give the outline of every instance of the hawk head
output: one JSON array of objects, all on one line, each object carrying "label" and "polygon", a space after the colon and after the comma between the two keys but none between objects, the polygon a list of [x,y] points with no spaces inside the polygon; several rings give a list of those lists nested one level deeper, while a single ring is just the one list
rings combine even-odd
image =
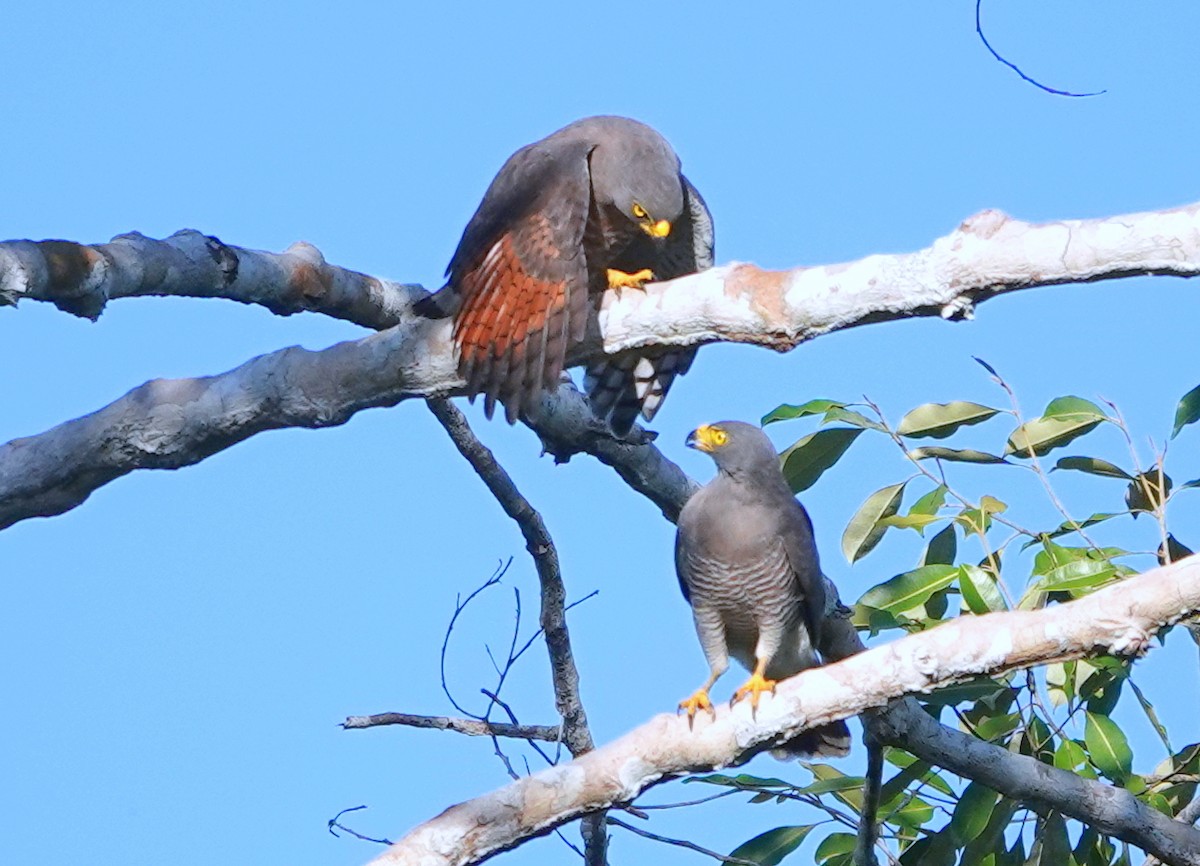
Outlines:
[{"label": "hawk head", "polygon": [[665,238],[684,210],[684,198],[679,159],[667,141],[653,129],[637,121],[620,117],[596,117],[583,121],[592,125],[595,144],[590,154],[590,169],[593,194],[599,204],[613,207],[653,238]]},{"label": "hawk head", "polygon": [[737,421],[723,421],[700,426],[689,434],[686,441],[687,446],[709,454],[714,460],[720,473],[735,476],[764,473],[780,475],[779,460],[774,445],[761,429],[748,423]]}]

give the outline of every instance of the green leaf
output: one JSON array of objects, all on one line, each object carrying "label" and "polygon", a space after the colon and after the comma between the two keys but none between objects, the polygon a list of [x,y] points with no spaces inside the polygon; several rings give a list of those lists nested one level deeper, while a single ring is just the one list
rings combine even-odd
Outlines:
[{"label": "green leaf", "polygon": [[862,805],[862,787],[864,783],[863,777],[849,777],[830,765],[822,763],[811,763],[808,767],[816,779],[823,782],[835,782],[846,779],[852,780],[853,784],[846,786],[833,785],[830,790],[838,800],[856,810],[860,810]]},{"label": "green leaf", "polygon": [[[901,769],[906,770],[919,765],[924,767],[920,780],[923,784],[927,784],[944,794],[951,797],[955,795],[954,789],[935,771],[929,768],[928,763],[921,761],[908,753],[894,747],[887,747],[884,754],[885,760],[889,763]],[[903,790],[903,786],[899,786],[892,796],[899,793]],[[881,803],[885,802],[884,793],[881,788]]]},{"label": "green leaf", "polygon": [[1091,761],[1103,775],[1115,782],[1122,783],[1131,774],[1132,754],[1124,734],[1113,720],[1107,716],[1088,711],[1086,714],[1084,738]]},{"label": "green leaf", "polygon": [[975,732],[980,738],[994,742],[999,741],[1015,730],[1021,719],[1020,713],[1006,713],[983,718],[975,726]]},{"label": "green leaf", "polygon": [[944,687],[926,695],[920,695],[921,701],[931,706],[952,706],[966,702],[975,702],[992,698],[1001,693],[1006,693],[1010,691],[1007,687],[998,684],[989,678],[984,677],[976,680]]},{"label": "green leaf", "polygon": [[960,462],[980,464],[1005,464],[1010,462],[1000,456],[972,449],[954,449],[937,446],[926,446],[908,451],[907,456],[913,460],[938,459],[954,462]]},{"label": "green leaf", "polygon": [[860,776],[842,776],[830,778],[819,779],[802,788],[797,789],[795,793],[804,793],[816,795],[841,792],[862,789],[865,779]]},{"label": "green leaf", "polygon": [[1173,487],[1173,481],[1157,467],[1139,475],[1130,482],[1125,495],[1126,504],[1135,517],[1142,513],[1152,512],[1164,505]]},{"label": "green leaf", "polygon": [[1158,552],[1158,556],[1160,563],[1165,564],[1169,562],[1174,562],[1193,554],[1193,550],[1176,539],[1173,534],[1168,534],[1166,545],[1165,558],[1161,544]]},{"label": "green leaf", "polygon": [[921,566],[939,564],[952,565],[957,555],[957,538],[955,528],[953,524],[945,527],[933,536],[926,548],[920,563]]},{"label": "green leaf", "polygon": [[950,586],[961,573],[957,567],[946,565],[928,565],[896,576],[868,590],[859,600],[859,604],[893,613],[904,611],[923,604],[935,593]]},{"label": "green leaf", "polygon": [[899,859],[901,866],[953,866],[955,859],[955,848],[952,839],[948,833],[938,832],[920,839],[904,850]]},{"label": "green leaf", "polygon": [[935,515],[911,514],[905,515],[895,515],[881,519],[879,523],[886,527],[908,529],[915,529],[920,534],[924,535],[924,529],[930,525],[944,519]]},{"label": "green leaf", "polygon": [[993,576],[987,571],[975,565],[965,564],[960,567],[959,587],[964,602],[972,613],[981,614],[1009,609]]},{"label": "green leaf", "polygon": [[930,403],[917,407],[905,415],[899,423],[897,431],[900,435],[915,438],[946,438],[961,427],[980,423],[994,416],[1000,411],[974,402],[954,401],[946,404]]},{"label": "green leaf", "polygon": [[740,845],[730,853],[729,857],[747,860],[763,866],[774,866],[799,847],[815,825],[779,826],[756,836]]},{"label": "green leaf", "polygon": [[856,835],[848,833],[832,833],[821,841],[814,855],[815,861],[819,864],[825,863],[837,855],[853,853],[856,842]]},{"label": "green leaf", "polygon": [[1043,591],[1061,591],[1092,588],[1111,581],[1116,575],[1116,567],[1108,561],[1088,559],[1069,562],[1054,568],[1030,587],[1030,592],[1035,589]]},{"label": "green leaf", "polygon": [[904,794],[907,787],[930,770],[931,766],[928,762],[921,760],[915,760],[907,766],[901,769],[894,776],[882,783],[880,790],[879,803],[881,811],[885,811],[894,804],[898,805],[900,799]]},{"label": "green leaf", "polygon": [[1169,753],[1174,751],[1171,746],[1165,726],[1161,723],[1153,706],[1131,677],[1126,681],[1134,693],[1147,718],[1156,731],[1165,748]]},{"label": "green leaf", "polygon": [[1063,419],[1049,418],[1039,418],[1021,425],[1009,437],[1004,454],[1025,458],[1032,456],[1043,456],[1055,448],[1064,446],[1094,429],[1101,422],[1067,418]]},{"label": "green leaf", "polygon": [[709,774],[704,776],[693,776],[685,779],[683,783],[705,783],[747,790],[753,790],[767,788],[784,788],[789,790],[793,787],[790,783],[778,778],[765,778],[744,774],[733,776],[722,774]]},{"label": "green leaf", "polygon": [[817,431],[799,440],[780,455],[783,474],[794,492],[798,493],[811,487],[823,473],[834,465],[863,431],[851,428],[831,428]]},{"label": "green leaf", "polygon": [[1037,866],[1067,866],[1071,852],[1066,824],[1061,814],[1057,812],[1051,812],[1040,824],[1036,847],[1038,856],[1031,862]]},{"label": "green leaf", "polygon": [[953,519],[968,532],[981,535],[990,530],[992,523],[991,514],[1000,513],[1007,509],[1006,505],[989,496],[984,496],[979,508],[965,508]]},{"label": "green leaf", "polygon": [[1108,417],[1092,402],[1075,397],[1061,397],[1050,402],[1042,417],[1031,420],[1019,426],[1009,437],[1005,451],[1005,455],[1015,455],[1023,458],[1031,456],[1042,456],[1055,448],[1063,446],[1089,432]]},{"label": "green leaf", "polygon": [[[1024,734],[1025,744],[1028,748],[1027,753],[1036,758],[1043,763],[1052,763],[1054,751],[1053,735],[1045,721],[1034,712],[1028,720]],[[1027,751],[1023,748],[1023,752]]]},{"label": "green leaf", "polygon": [[825,414],[833,408],[844,408],[847,404],[837,401],[825,399],[815,399],[799,405],[782,404],[763,416],[761,420],[761,426],[765,426],[771,423],[814,415]]},{"label": "green leaf", "polygon": [[1044,417],[1061,418],[1087,417],[1099,421],[1107,420],[1107,417],[1102,409],[1094,403],[1085,399],[1072,396],[1058,397],[1049,403],[1043,414]]},{"label": "green leaf", "polygon": [[1052,470],[1070,470],[1079,471],[1098,476],[1131,480],[1132,476],[1124,470],[1114,464],[1101,459],[1082,456],[1061,457]]},{"label": "green leaf", "polygon": [[883,821],[892,824],[915,829],[921,827],[933,818],[934,812],[932,805],[918,796],[910,795],[899,802],[897,808],[884,813]]},{"label": "green leaf", "polygon": [[1125,512],[1115,513],[1094,513],[1084,521],[1064,521],[1052,532],[1040,534],[1037,539],[1030,540],[1021,546],[1023,551],[1046,540],[1060,537],[1070,534],[1124,514]]},{"label": "green leaf", "polygon": [[859,412],[839,407],[833,407],[826,413],[822,423],[842,422],[860,428],[886,432],[886,428],[881,424],[866,417]]},{"label": "green leaf", "polygon": [[871,494],[852,518],[843,534],[842,541],[842,550],[848,561],[854,563],[872,550],[882,538],[887,528],[881,521],[896,514],[900,506],[906,481],[880,489]]},{"label": "green leaf", "polygon": [[957,847],[963,847],[976,838],[986,827],[997,802],[998,794],[993,790],[976,782],[971,782],[963,792],[955,807],[949,824],[949,828],[955,839]]},{"label": "green leaf", "polygon": [[1077,741],[1069,739],[1062,739],[1055,751],[1053,761],[1054,766],[1060,769],[1076,772],[1079,768],[1087,762],[1087,754]]},{"label": "green leaf", "polygon": [[1200,386],[1196,386],[1182,397],[1177,407],[1175,417],[1173,431],[1170,438],[1175,438],[1183,427],[1200,420]]},{"label": "green leaf", "polygon": [[945,485],[938,485],[937,487],[920,497],[910,508],[908,512],[909,516],[918,515],[936,515],[944,504],[948,489]]}]

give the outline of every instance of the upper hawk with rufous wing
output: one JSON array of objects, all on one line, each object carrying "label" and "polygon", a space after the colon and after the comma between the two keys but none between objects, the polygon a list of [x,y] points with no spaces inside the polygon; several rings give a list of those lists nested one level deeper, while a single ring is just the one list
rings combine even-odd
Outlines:
[{"label": "upper hawk with rufous wing", "polygon": [[[447,269],[448,285],[423,306],[422,313],[455,315],[453,334],[459,353],[459,369],[470,397],[483,393],[489,418],[499,400],[510,423],[529,413],[544,391],[555,389],[570,349],[582,341],[604,291],[637,288],[649,280],[669,280],[713,265],[712,219],[701,196],[680,171],[678,158],[664,138],[648,126],[626,118],[605,116],[582,119],[514,153],[500,170],[468,224]],[[655,414],[675,376],[687,371],[696,350],[643,348],[593,360],[587,367],[584,385],[594,412],[618,433],[628,432],[639,411],[648,421]]]}]

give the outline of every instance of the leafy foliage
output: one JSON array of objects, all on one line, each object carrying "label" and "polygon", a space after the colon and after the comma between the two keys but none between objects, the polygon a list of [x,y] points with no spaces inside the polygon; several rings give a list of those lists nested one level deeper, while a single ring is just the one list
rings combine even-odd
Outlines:
[{"label": "leafy foliage", "polygon": [[[875,404],[823,399],[781,406],[764,416],[763,424],[803,421],[818,425],[780,455],[794,491],[806,490],[830,473],[864,433],[892,442],[907,474],[869,493],[847,523],[841,541],[846,562],[859,566],[891,537],[911,532],[923,540],[920,556],[911,568],[874,584],[853,604],[853,623],[871,635],[892,630],[918,632],[955,616],[1038,608],[1078,598],[1153,565],[1191,554],[1191,548],[1167,529],[1167,510],[1174,497],[1200,486],[1200,479],[1176,487],[1164,469],[1161,452],[1142,466],[1120,414],[1077,396],[1056,397],[1036,418],[1023,418],[1009,387],[987,363],[979,361],[1012,400],[1011,410],[963,400],[916,406],[892,426]],[[1125,658],[1097,657],[1053,663],[1040,670],[966,682],[919,698],[927,710],[981,738],[1054,767],[1121,787],[1172,817],[1195,798],[1200,777],[1200,743],[1173,750],[1169,735]],[[1129,846],[1055,813],[1036,815],[975,781],[961,780],[903,752],[887,748],[880,808],[881,842],[901,864],[1059,864],[1107,866],[1131,862]],[[715,774],[692,780],[744,791],[753,803],[805,803],[825,813],[824,821],[775,827],[738,846],[731,855],[754,863],[775,864],[791,856],[822,822],[833,825],[811,854],[823,866],[851,864],[864,781],[823,763],[810,763],[806,782]],[[1015,471],[1032,480],[1058,515],[1049,525],[1026,526],[998,490],[980,486],[979,476],[1002,478],[1007,492]],[[1128,735],[1112,715],[1122,700],[1144,716],[1167,754],[1152,772],[1142,774]],[[1107,496],[1107,509],[1074,516],[1063,504],[1050,480],[1069,477],[1097,487],[1093,502]],[[1155,551],[1138,553],[1091,535],[1121,526],[1131,530],[1135,517],[1149,518]],[[1127,447],[1120,458],[1081,450],[1043,467],[1041,459],[1056,449],[1090,440],[1104,431],[1115,431]],[[1199,386],[1180,399],[1171,436],[1200,419]],[[965,433],[975,441],[913,448],[912,440],[961,438]],[[971,473],[966,488],[952,472]],[[1027,499],[1004,494],[1029,511]]]}]

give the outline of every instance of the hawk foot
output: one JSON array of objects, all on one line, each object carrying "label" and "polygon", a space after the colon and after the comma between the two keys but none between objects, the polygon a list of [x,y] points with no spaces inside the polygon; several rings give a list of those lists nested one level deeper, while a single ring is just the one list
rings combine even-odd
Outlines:
[{"label": "hawk foot", "polygon": [[645,283],[654,280],[654,273],[649,269],[644,268],[636,272],[630,273],[614,269],[607,269],[608,289],[613,290],[619,290],[625,288],[632,288],[641,289]]},{"label": "hawk foot", "polygon": [[757,709],[760,694],[764,692],[775,693],[777,681],[766,679],[761,673],[755,672],[745,684],[736,690],[731,700],[731,705],[749,695],[752,711]]},{"label": "hawk foot", "polygon": [[709,698],[707,688],[702,687],[685,700],[680,702],[679,706],[679,710],[686,710],[690,726],[696,714],[700,710],[706,710],[715,717],[715,710]]}]

